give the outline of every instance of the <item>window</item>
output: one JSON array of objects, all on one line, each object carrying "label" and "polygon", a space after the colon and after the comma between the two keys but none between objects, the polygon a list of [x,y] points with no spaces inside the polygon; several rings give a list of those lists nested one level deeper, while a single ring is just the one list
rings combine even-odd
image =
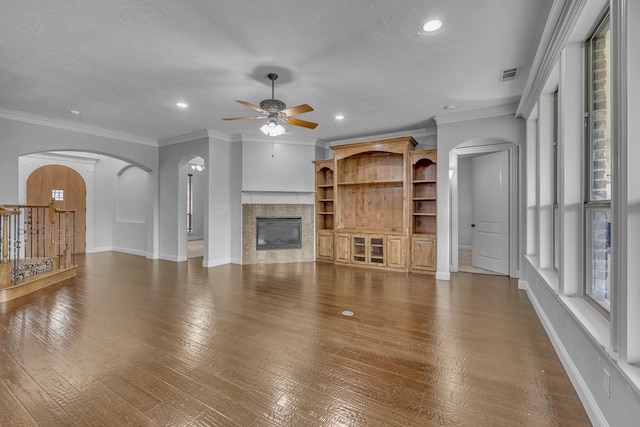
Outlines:
[{"label": "window", "polygon": [[608,313],[610,309],[611,241],[611,143],[611,97],[610,30],[609,15],[607,14],[587,41],[586,46],[587,71],[586,80],[587,84],[586,109],[585,113],[587,134],[585,139],[587,144],[587,174],[585,193],[585,262],[586,270],[585,295],[589,300]]},{"label": "window", "polygon": [[187,231],[189,234],[193,233],[193,196],[192,181],[193,175],[188,173],[187,188]]},{"label": "window", "polygon": [[64,199],[64,190],[57,189],[53,189],[51,198],[54,200],[59,201],[63,201]]},{"label": "window", "polygon": [[556,273],[559,269],[559,256],[560,250],[559,245],[560,241],[559,222],[559,189],[560,181],[558,176],[559,170],[559,160],[558,151],[559,137],[558,114],[558,90],[557,88],[553,94],[553,203],[552,246],[553,268]]}]

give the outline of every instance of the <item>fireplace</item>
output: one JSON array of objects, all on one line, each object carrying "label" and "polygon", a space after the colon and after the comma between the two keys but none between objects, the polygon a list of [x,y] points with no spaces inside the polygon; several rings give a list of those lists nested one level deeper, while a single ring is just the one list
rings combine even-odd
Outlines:
[{"label": "fireplace", "polygon": [[[314,204],[281,204],[269,203],[267,204],[243,204],[242,235],[242,264],[263,264],[301,262],[311,262],[315,261],[314,252]],[[289,230],[288,235],[287,242],[279,242],[270,231],[267,236],[258,237],[258,227],[263,228],[257,224],[259,219],[275,219],[282,220],[295,219],[300,221],[299,229],[295,226],[295,231]],[[292,244],[293,236],[296,232],[300,242],[294,247],[282,247],[281,244]],[[267,244],[277,244],[269,248],[256,248],[263,242]],[[278,228],[283,224],[267,224],[267,228]],[[260,234],[264,234],[261,229]],[[290,223],[287,227],[291,227]]]},{"label": "fireplace", "polygon": [[300,217],[295,218],[285,217],[256,217],[256,251],[271,250],[294,249],[301,249],[301,238],[302,234],[301,229],[302,221]]}]

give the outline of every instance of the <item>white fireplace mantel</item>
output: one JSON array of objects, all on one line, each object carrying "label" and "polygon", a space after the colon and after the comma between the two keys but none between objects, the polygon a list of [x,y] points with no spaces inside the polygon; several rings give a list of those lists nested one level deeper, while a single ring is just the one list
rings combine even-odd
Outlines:
[{"label": "white fireplace mantel", "polygon": [[242,204],[282,204],[305,205],[309,204],[313,205],[315,201],[315,192],[285,191],[242,191]]}]

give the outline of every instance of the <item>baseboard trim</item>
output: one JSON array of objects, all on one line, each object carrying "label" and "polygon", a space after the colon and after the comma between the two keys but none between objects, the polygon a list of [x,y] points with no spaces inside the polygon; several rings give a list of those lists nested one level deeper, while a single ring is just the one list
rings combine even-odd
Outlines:
[{"label": "baseboard trim", "polygon": [[450,281],[450,272],[436,272],[436,274],[435,278],[438,280],[443,280]]},{"label": "baseboard trim", "polygon": [[108,252],[113,250],[112,246],[105,246],[101,247],[94,247],[91,251],[87,251],[87,253],[93,253],[104,252]]},{"label": "baseboard trim", "polygon": [[118,247],[114,247],[113,246],[112,251],[119,252],[127,254],[146,257],[148,253],[144,250],[138,250],[127,248]]},{"label": "baseboard trim", "polygon": [[211,260],[204,262],[203,260],[203,267],[208,268],[216,267],[219,266],[232,263],[231,262],[231,258],[224,258],[226,259]]},{"label": "baseboard trim", "polygon": [[187,257],[186,255],[182,256],[171,255],[167,254],[159,254],[159,259],[167,261],[178,262],[185,262],[187,261]]}]

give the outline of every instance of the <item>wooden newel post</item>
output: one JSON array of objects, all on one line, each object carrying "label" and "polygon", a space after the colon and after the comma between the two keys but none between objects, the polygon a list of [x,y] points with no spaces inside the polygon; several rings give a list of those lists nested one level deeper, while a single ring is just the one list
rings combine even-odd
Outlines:
[{"label": "wooden newel post", "polygon": [[48,247],[47,256],[52,259],[56,258],[56,248],[55,250],[56,242],[55,217],[55,199],[52,198],[49,204],[48,210],[49,214],[49,239],[50,243]]},{"label": "wooden newel post", "polygon": [[[9,261],[9,235],[8,231],[9,219],[9,214],[4,214],[3,212],[2,217],[2,253],[2,258],[0,262],[0,288],[7,287],[10,283],[10,277],[11,265]],[[2,206],[0,206],[0,210],[3,210]]]}]

